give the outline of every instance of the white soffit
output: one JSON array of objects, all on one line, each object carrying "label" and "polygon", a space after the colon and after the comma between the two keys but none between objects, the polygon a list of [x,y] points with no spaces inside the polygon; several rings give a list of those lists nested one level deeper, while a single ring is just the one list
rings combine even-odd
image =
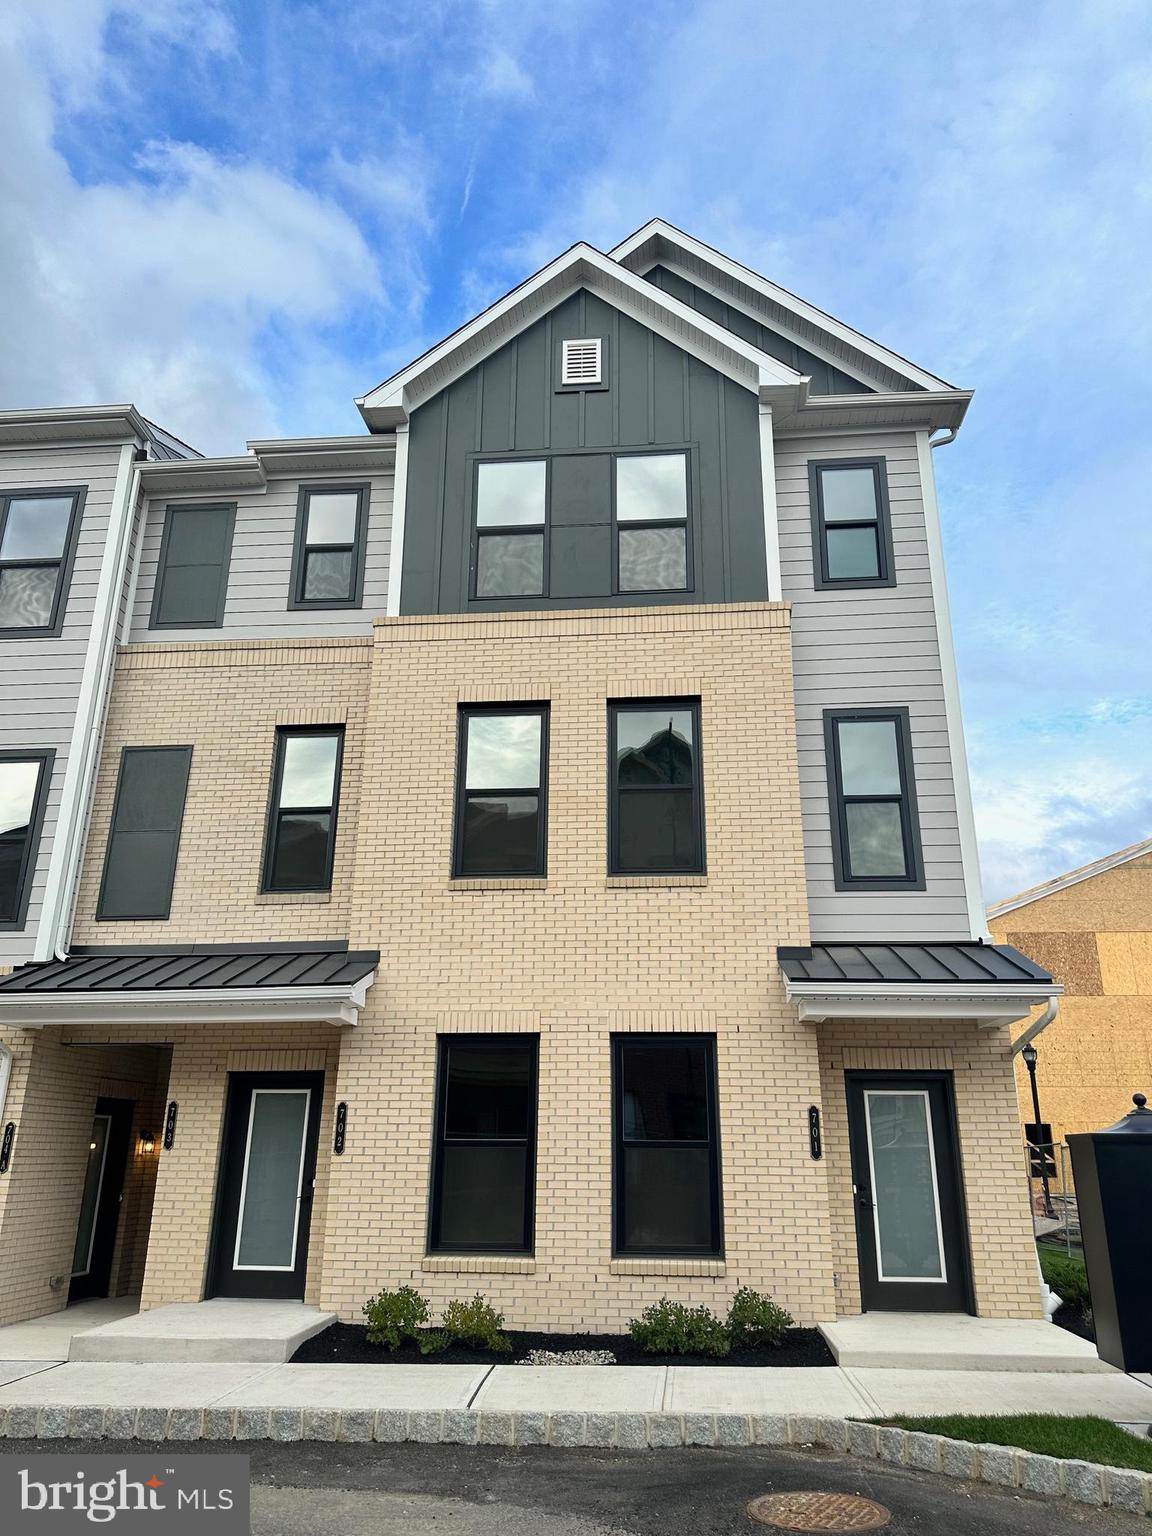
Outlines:
[{"label": "white soffit", "polygon": [[848,1019],[967,1019],[990,1029],[1028,1018],[1033,1009],[1064,993],[1064,987],[1058,983],[999,987],[939,984],[899,987],[854,983],[838,986],[820,982],[794,982],[785,978],[786,996],[798,1005],[800,1021],[812,1023]]},{"label": "white soffit", "polygon": [[27,1029],[74,1024],[114,1025],[179,1021],[195,1026],[217,1023],[322,1023],[336,1026],[356,1024],[374,975],[352,985],[328,987],[272,987],[152,990],[92,990],[0,993],[0,1020]]}]

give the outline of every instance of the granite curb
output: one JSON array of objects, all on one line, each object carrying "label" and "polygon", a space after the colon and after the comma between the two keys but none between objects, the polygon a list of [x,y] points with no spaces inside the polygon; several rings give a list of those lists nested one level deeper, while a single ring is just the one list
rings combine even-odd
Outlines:
[{"label": "granite curb", "polygon": [[859,1420],[803,1415],[744,1415],[728,1413],[542,1412],[475,1410],[337,1410],[211,1407],[203,1409],[142,1406],[135,1408],[12,1404],[0,1408],[0,1438],[167,1440],[172,1442],[245,1440],[369,1442],[636,1449],[676,1447],[818,1447],[853,1457],[1049,1497],[1063,1497],[1091,1507],[1110,1507],[1152,1516],[1152,1473],[1057,1458],[999,1445],[971,1443]]}]

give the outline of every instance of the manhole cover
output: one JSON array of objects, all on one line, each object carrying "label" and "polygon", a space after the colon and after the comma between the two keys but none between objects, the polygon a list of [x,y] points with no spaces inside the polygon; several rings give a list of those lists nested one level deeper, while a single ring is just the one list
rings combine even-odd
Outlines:
[{"label": "manhole cover", "polygon": [[831,1492],[792,1492],[777,1494],[765,1494],[751,1500],[747,1506],[747,1513],[756,1521],[787,1530],[821,1532],[860,1532],[878,1529],[889,1524],[891,1513],[884,1506],[862,1497]]}]

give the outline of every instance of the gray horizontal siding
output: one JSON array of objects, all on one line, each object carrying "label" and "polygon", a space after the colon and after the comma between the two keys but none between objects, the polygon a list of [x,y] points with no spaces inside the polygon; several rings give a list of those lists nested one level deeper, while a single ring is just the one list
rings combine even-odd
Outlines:
[{"label": "gray horizontal siding", "polygon": [[[235,637],[267,638],[308,635],[335,635],[370,632],[372,620],[386,611],[394,478],[389,475],[328,475],[272,480],[265,491],[236,495],[188,495],[151,498],[146,508],[140,546],[140,564],[130,636],[131,641],[206,641]],[[289,610],[288,604],[299,485],[312,482],[362,484],[366,481],[371,485],[362,606],[358,609]],[[236,502],[236,514],[223,627],[200,629],[151,629],[149,625],[166,505],[222,502]]]},{"label": "gray horizontal siding", "polygon": [[67,764],[84,661],[89,638],[101,563],[103,558],[120,449],[113,445],[0,450],[0,486],[2,490],[82,486],[88,487],[60,637],[0,641],[0,749],[54,749],[56,754],[32,885],[27,920],[22,932],[0,932],[0,966],[16,965],[32,957],[60,806],[61,789]]},{"label": "gray horizontal siding", "polygon": [[[970,938],[954,787],[915,436],[909,432],[778,440],[775,448],[783,596],[791,602],[800,786],[811,929],[814,940]],[[828,708],[900,705],[908,707],[927,890],[920,892],[838,892],[835,888],[822,713]],[[815,592],[808,468],[811,459],[874,456],[886,458],[897,586],[889,588]]]}]

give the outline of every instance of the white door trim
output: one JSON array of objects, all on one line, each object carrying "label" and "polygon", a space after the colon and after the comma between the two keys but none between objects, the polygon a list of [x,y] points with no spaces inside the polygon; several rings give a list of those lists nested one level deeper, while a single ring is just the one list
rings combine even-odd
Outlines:
[{"label": "white door trim", "polygon": [[[948,1280],[946,1255],[943,1234],[930,1096],[927,1090],[909,1087],[897,1089],[876,1089],[865,1087],[863,1091],[866,1144],[868,1151],[877,1275],[879,1281],[886,1284],[946,1284]],[[884,1273],[879,1221],[879,1210],[873,1148],[870,1099],[880,1097],[920,1097],[924,1102],[938,1250],[941,1272],[939,1276],[889,1276]]]}]

